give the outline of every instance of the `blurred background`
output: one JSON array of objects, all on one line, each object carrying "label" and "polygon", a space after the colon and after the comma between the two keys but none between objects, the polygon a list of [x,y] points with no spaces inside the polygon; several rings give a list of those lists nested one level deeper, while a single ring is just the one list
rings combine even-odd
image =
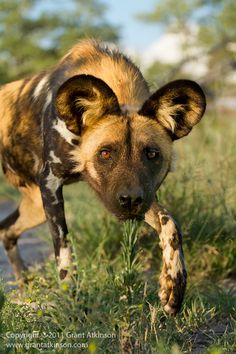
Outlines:
[{"label": "blurred background", "polygon": [[[127,246],[122,235],[122,226],[103,207],[85,183],[65,187],[65,208],[75,259],[79,274],[79,302],[64,290],[58,295],[57,274],[53,257],[46,260],[42,268],[35,267],[30,270],[32,281],[25,290],[25,298],[31,301],[57,303],[55,307],[35,315],[34,311],[6,302],[0,316],[0,349],[10,340],[3,333],[22,333],[30,326],[30,332],[47,328],[50,333],[67,333],[68,329],[76,333],[79,326],[81,333],[94,329],[106,332],[115,331],[116,338],[91,342],[89,353],[161,353],[165,354],[200,353],[208,347],[210,354],[236,353],[236,347],[236,185],[236,116],[236,0],[60,0],[0,0],[0,85],[36,73],[53,65],[81,38],[93,37],[116,44],[138,64],[153,90],[177,78],[193,79],[202,85],[207,96],[207,110],[200,124],[185,138],[174,144],[178,156],[175,172],[169,174],[158,192],[159,201],[170,211],[181,226],[183,234],[183,245],[188,273],[188,285],[183,310],[178,318],[165,319],[156,295],[159,270],[161,266],[161,254],[158,237],[144,225],[140,228],[135,259],[133,269],[127,274]],[[19,242],[23,257],[30,265],[46,258],[53,248],[49,231],[45,226],[35,232],[40,238],[32,237],[31,232],[24,235]],[[19,194],[5,181],[0,170],[0,220],[7,215],[19,199]],[[13,279],[11,269],[0,244],[0,276],[6,281]],[[83,307],[90,310],[84,315]],[[0,309],[1,305],[1,284],[0,280]]]},{"label": "blurred background", "polygon": [[0,83],[17,79],[29,74],[35,73],[55,63],[78,39],[86,37],[93,37],[119,44],[123,51],[132,57],[141,68],[151,85],[155,88],[165,83],[169,80],[181,77],[196,79],[205,89],[211,103],[230,111],[236,107],[236,50],[236,0],[147,0],[138,2],[133,0],[70,0],[66,1],[30,0],[16,0],[6,1],[2,0],[0,4]]}]

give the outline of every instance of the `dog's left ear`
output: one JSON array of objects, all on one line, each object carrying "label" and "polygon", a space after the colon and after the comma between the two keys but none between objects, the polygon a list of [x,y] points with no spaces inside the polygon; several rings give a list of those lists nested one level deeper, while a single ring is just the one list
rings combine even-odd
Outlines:
[{"label": "dog's left ear", "polygon": [[61,119],[63,119],[68,129],[75,134],[80,135],[83,128],[91,126],[97,122],[104,114],[120,114],[120,109],[117,97],[110,87],[102,80],[91,75],[80,74],[72,77],[65,82],[58,90],[55,99],[55,105],[57,112]]},{"label": "dog's left ear", "polygon": [[191,131],[192,127],[200,121],[205,111],[206,105],[206,101],[205,96],[200,86],[196,82],[188,80],[177,80],[169,83],[155,92],[143,105],[139,113],[140,114],[155,119],[165,127],[171,134],[173,141],[186,135]]}]

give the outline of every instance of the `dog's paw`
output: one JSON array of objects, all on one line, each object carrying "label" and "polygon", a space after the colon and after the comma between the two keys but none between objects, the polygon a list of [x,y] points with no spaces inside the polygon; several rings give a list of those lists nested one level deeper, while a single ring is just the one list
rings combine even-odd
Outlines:
[{"label": "dog's paw", "polygon": [[173,278],[167,273],[162,272],[160,279],[160,289],[158,294],[164,309],[164,311],[170,315],[175,315],[180,311],[182,303],[184,296],[186,286],[187,274],[185,269],[181,270],[183,271],[177,273],[175,278]]}]

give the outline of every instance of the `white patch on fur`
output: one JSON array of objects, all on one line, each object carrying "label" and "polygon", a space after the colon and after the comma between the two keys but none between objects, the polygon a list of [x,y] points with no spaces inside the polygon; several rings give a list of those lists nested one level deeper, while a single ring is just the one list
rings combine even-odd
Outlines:
[{"label": "white patch on fur", "polygon": [[[170,216],[165,215],[161,212],[158,213],[158,214],[161,225],[161,231],[159,236],[160,240],[160,245],[163,250],[166,246],[167,246],[170,235],[174,232],[175,228],[175,226],[170,218]],[[168,217],[168,219],[169,219],[165,225],[164,225],[161,223],[162,217]]]},{"label": "white patch on fur", "polygon": [[67,269],[71,266],[71,252],[69,247],[62,247],[61,249],[60,247],[60,252],[59,256],[58,265],[59,270],[64,269],[66,270]]},{"label": "white patch on fur", "polygon": [[58,224],[59,235],[60,239],[63,239],[64,235],[64,233],[61,226],[59,225]]},{"label": "white patch on fur", "polygon": [[52,149],[50,152],[50,156],[52,160],[53,163],[61,163],[60,157],[59,159],[57,156],[56,156],[54,151]]},{"label": "white patch on fur", "polygon": [[[170,242],[173,238],[173,234],[177,232],[175,224],[172,218],[168,215],[169,219],[165,225],[162,225],[162,230],[160,234],[160,243],[161,247],[163,250],[163,258],[165,261],[168,267],[168,273],[171,277],[173,279],[177,278],[177,276],[178,272],[183,273],[184,266],[184,262],[182,253],[181,249],[175,250],[171,247]],[[162,215],[163,214],[159,213],[160,220],[161,222]],[[171,259],[172,254],[173,258]]]},{"label": "white patch on fur", "polygon": [[72,171],[74,173],[80,173],[84,171],[86,166],[85,161],[82,161],[80,157],[80,150],[78,149],[74,149],[74,150],[70,152],[71,158],[71,162],[72,160],[75,165],[75,166]]},{"label": "white patch on fur", "polygon": [[61,186],[62,182],[60,178],[56,177],[53,173],[51,169],[50,170],[49,175],[47,177],[46,182],[47,180],[46,187],[48,189],[49,189],[51,193],[55,200],[53,203],[53,204],[57,204],[58,200],[57,199],[56,193],[59,187]]},{"label": "white patch on fur", "polygon": [[183,269],[185,269],[182,252],[180,250],[176,250],[174,254],[173,260],[171,262],[171,269],[168,270],[168,274],[170,275],[172,279],[176,279],[179,272],[182,274],[183,273]]},{"label": "white patch on fur", "polygon": [[52,92],[50,92],[52,91],[48,92],[48,94],[46,98],[46,100],[44,104],[43,111],[43,115],[46,111],[46,110],[52,101]]},{"label": "white patch on fur", "polygon": [[54,123],[53,128],[58,131],[58,132],[63,139],[68,143],[71,145],[73,145],[72,140],[74,139],[78,140],[78,136],[73,133],[69,130],[68,130],[64,121],[58,118],[57,117],[57,121]]},{"label": "white patch on fur", "polygon": [[44,85],[45,87],[48,81],[48,75],[47,75],[45,76],[40,80],[35,89],[33,95],[34,98],[37,99],[41,93],[41,92],[44,88]]},{"label": "white patch on fur", "polygon": [[167,265],[171,264],[172,263],[171,256],[173,254],[173,250],[171,246],[167,243],[166,244],[164,247],[163,252],[163,257]]}]

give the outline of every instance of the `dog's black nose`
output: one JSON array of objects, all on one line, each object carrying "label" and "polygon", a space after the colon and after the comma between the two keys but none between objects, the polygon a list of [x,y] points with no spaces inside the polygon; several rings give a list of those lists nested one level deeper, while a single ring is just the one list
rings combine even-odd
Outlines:
[{"label": "dog's black nose", "polygon": [[131,209],[135,207],[138,207],[143,201],[143,197],[141,192],[138,193],[130,191],[129,193],[122,193],[118,195],[118,199],[120,206],[124,208]]}]

